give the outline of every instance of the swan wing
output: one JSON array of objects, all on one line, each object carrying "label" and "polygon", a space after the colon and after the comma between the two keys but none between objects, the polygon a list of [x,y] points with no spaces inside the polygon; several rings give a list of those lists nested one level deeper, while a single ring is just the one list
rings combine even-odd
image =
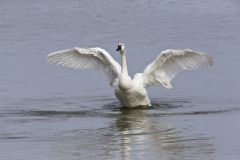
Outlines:
[{"label": "swan wing", "polygon": [[186,70],[193,70],[201,68],[206,67],[213,64],[213,60],[210,56],[205,53],[188,49],[183,49],[185,50],[167,50],[163,51],[158,55],[154,61],[147,66],[143,72],[143,82],[145,86],[156,85],[160,84],[167,88],[172,88],[171,81],[179,72]]},{"label": "swan wing", "polygon": [[69,49],[58,51],[48,54],[48,62],[50,63],[54,63],[62,65],[65,67],[76,69],[84,69],[99,70],[105,72],[109,80],[110,85],[113,86],[115,82],[118,78],[119,77],[121,68],[118,62],[115,61],[109,53],[105,50],[101,48],[72,48],[74,49]]}]

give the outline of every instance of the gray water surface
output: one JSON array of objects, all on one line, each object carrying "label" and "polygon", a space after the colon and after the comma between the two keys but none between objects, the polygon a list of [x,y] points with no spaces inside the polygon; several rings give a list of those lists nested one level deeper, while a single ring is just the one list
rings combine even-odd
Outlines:
[{"label": "gray water surface", "polygon": [[[46,159],[53,160],[98,159],[119,159],[204,160],[223,160],[227,159],[236,160],[240,159],[240,111],[240,83],[239,64],[240,56],[239,52],[240,36],[240,3],[236,0],[198,0],[194,1],[190,0],[181,1],[173,0],[133,0],[129,1],[95,0],[82,1],[74,0],[47,0],[39,1],[25,0],[19,1],[15,0],[9,1],[1,0],[0,5],[0,138],[0,159],[15,160],[33,159],[38,160]],[[161,51],[169,48],[176,49],[189,48],[209,53],[214,59],[213,67],[193,72],[185,72],[178,75],[173,81],[174,88],[170,90],[155,86],[148,89],[153,105],[148,109],[141,108],[130,110],[124,109],[115,97],[104,76],[100,73],[92,71],[78,71],[50,65],[46,62],[46,55],[54,51],[75,47],[102,47],[109,51],[118,62],[121,58],[115,51],[118,42],[125,42],[127,52],[128,64],[131,75],[137,72],[141,72]]]}]

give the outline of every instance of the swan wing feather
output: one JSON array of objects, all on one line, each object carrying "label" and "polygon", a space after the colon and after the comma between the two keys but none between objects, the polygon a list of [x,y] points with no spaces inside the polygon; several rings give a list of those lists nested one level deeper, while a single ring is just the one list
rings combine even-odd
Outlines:
[{"label": "swan wing feather", "polygon": [[119,77],[121,68],[118,62],[115,61],[109,53],[105,50],[101,48],[80,48],[74,47],[76,48],[58,51],[48,54],[47,58],[49,63],[55,63],[59,65],[63,65],[65,67],[76,69],[87,69],[104,71],[107,76],[109,80],[110,85],[113,86],[115,82],[118,78]]},{"label": "swan wing feather", "polygon": [[167,88],[172,88],[171,81],[179,72],[186,70],[193,70],[201,68],[206,67],[213,64],[213,61],[211,57],[205,53],[188,49],[183,49],[185,50],[167,50],[163,51],[158,55],[154,61],[147,66],[143,72],[143,82],[145,86],[158,85],[162,85]]}]

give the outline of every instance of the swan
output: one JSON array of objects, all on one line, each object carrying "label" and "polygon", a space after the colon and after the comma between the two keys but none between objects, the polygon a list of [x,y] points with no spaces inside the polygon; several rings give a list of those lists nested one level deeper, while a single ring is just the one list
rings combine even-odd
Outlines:
[{"label": "swan", "polygon": [[125,49],[125,45],[123,43],[119,43],[116,51],[119,51],[121,56],[121,67],[112,57],[107,51],[103,49],[98,47],[94,48],[77,48],[69,49],[58,51],[48,54],[47,58],[49,63],[53,63],[60,64],[66,67],[77,69],[89,69],[103,71],[108,78],[110,86],[114,88],[115,95],[124,106],[128,108],[132,108],[140,106],[151,106],[150,100],[146,91],[146,87],[154,85],[161,85],[168,89],[172,88],[171,81],[179,72],[186,70],[192,70],[201,68],[209,66],[213,64],[213,59],[207,54],[199,51],[195,51],[190,49],[176,50],[169,49],[161,52],[154,61],[153,61],[146,67],[142,73],[136,73],[132,79],[128,73],[127,61]]}]

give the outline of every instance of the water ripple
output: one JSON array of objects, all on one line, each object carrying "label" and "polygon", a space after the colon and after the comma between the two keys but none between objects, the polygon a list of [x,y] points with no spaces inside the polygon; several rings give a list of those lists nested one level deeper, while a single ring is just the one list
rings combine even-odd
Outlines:
[{"label": "water ripple", "polygon": [[[148,111],[144,114],[150,117],[167,116],[179,116],[196,115],[200,115],[221,114],[229,112],[235,112],[240,110],[240,108],[232,103],[234,105],[225,107],[224,103],[223,105],[218,106],[210,104],[202,104],[189,99],[166,99],[168,100],[160,99],[154,99],[151,107],[147,108],[137,108],[131,109],[123,108],[119,102],[111,98],[104,97],[92,98],[80,98],[76,97],[66,98],[62,98],[58,98],[38,99],[21,99],[16,102],[11,102],[10,106],[5,111],[0,114],[0,117],[3,117],[7,115],[15,115],[13,114],[28,116],[36,116],[59,117],[115,117],[119,115],[119,113],[128,114],[128,112],[137,112],[141,110],[145,110]],[[92,107],[81,105],[89,102],[91,100],[93,106]],[[33,109],[40,105],[41,105],[43,109]],[[22,106],[27,109],[21,108]]]}]

